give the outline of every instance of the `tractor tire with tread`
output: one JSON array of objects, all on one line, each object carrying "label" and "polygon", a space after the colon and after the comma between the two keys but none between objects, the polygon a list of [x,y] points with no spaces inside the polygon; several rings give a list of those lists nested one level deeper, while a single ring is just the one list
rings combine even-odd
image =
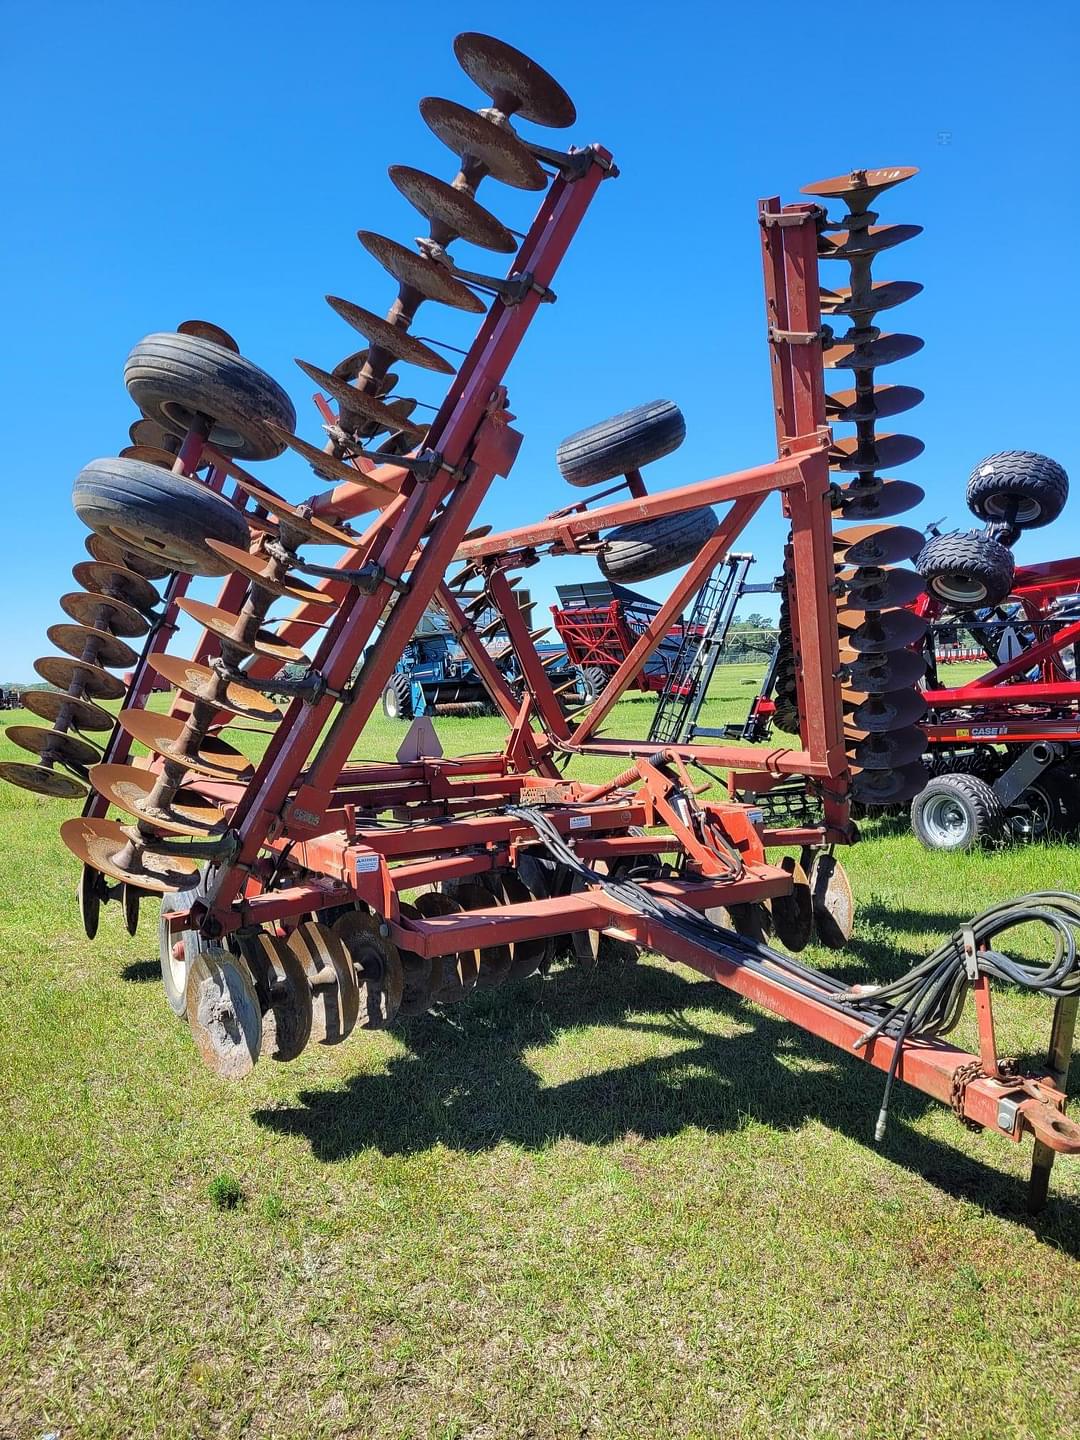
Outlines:
[{"label": "tractor tire with tread", "polygon": [[641,467],[675,451],[685,438],[685,420],[677,405],[668,400],[656,400],[635,407],[570,435],[556,449],[556,460],[563,477],[573,486],[586,487],[601,483]]},{"label": "tractor tire with tread", "polygon": [[954,532],[932,537],[921,550],[915,562],[916,568],[934,597],[954,610],[969,610],[996,606],[1007,599],[1012,587],[1015,565],[1011,550],[988,537],[970,532]]},{"label": "tractor tire with tread", "polygon": [[615,583],[631,584],[653,579],[689,564],[716,533],[719,523],[712,507],[704,506],[680,513],[671,514],[617,527],[608,533],[598,554],[598,563],[604,576]]},{"label": "tractor tire with tread", "polygon": [[[1010,524],[1018,529],[1037,528],[1050,524],[1061,514],[1068,497],[1068,477],[1063,467],[1048,457],[1035,452],[1005,451],[991,455],[977,465],[968,480],[966,498],[969,508],[977,518],[991,524]],[[1015,502],[1016,515],[1010,521],[1009,512]]]},{"label": "tractor tire with tread", "polygon": [[411,683],[406,675],[401,672],[395,672],[388,681],[383,694],[383,709],[386,716],[392,719],[411,719],[413,714],[412,693]]},{"label": "tractor tire with tread", "polygon": [[950,773],[932,779],[914,799],[911,808],[911,822],[915,836],[929,850],[962,851],[995,844],[1001,840],[1005,829],[1005,807],[990,785],[976,776],[962,773]]}]

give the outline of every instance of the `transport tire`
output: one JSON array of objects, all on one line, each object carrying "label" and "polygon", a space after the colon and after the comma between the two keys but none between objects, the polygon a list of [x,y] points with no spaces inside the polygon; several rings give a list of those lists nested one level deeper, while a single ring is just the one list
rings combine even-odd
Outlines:
[{"label": "transport tire", "polygon": [[1063,839],[1075,835],[1080,827],[1080,784],[1068,771],[1053,765],[1038,777],[1007,811],[1006,826],[1013,839],[1023,843]]},{"label": "transport tire", "polygon": [[291,400],[279,384],[252,362],[221,345],[194,335],[163,332],[148,335],[133,348],[125,363],[124,378],[130,396],[146,417],[182,440],[199,413],[209,415],[214,422],[208,440],[217,449],[237,459],[262,460],[278,457],[286,447],[271,427],[275,425],[293,433],[297,419]]},{"label": "transport tire", "polygon": [[210,538],[246,550],[250,539],[247,523],[239,510],[200,481],[175,474],[154,465],[132,459],[105,458],[92,461],[75,478],[72,499],[77,516],[93,531],[131,551],[193,575],[218,576],[229,573],[227,564],[206,545]]},{"label": "transport tire", "polygon": [[652,579],[689,564],[717,531],[719,522],[713,510],[706,506],[684,512],[660,517],[618,527],[608,533],[598,554],[598,563],[603,574],[615,583],[634,583]]},{"label": "transport tire", "polygon": [[413,709],[412,703],[411,684],[407,676],[400,672],[395,672],[388,681],[383,694],[383,709],[386,716],[392,719],[408,719],[412,717]]},{"label": "transport tire", "polygon": [[601,483],[641,467],[674,451],[686,436],[685,420],[677,405],[668,400],[655,400],[626,411],[572,434],[557,447],[556,460],[563,477],[573,486],[585,487]]},{"label": "transport tire", "polygon": [[963,851],[999,843],[1005,831],[1005,810],[998,796],[986,782],[973,775],[954,773],[932,779],[912,802],[911,821],[914,834],[926,848],[933,850]]},{"label": "transport tire", "polygon": [[[1034,452],[1006,451],[989,456],[977,465],[969,478],[966,494],[967,504],[976,517],[989,523],[1012,525],[1019,529],[1037,528],[1051,523],[1061,514],[1068,497],[1068,477],[1063,467],[1048,457]],[[1015,516],[1009,515],[1015,504]]]},{"label": "transport tire", "polygon": [[174,892],[163,895],[159,917],[159,958],[165,995],[169,1007],[177,1017],[184,1019],[187,1007],[187,981],[191,966],[196,956],[210,951],[214,947],[196,930],[184,930],[179,938],[185,948],[182,960],[172,954],[173,942],[166,924],[166,917],[170,912],[189,908],[193,901],[204,893],[201,880],[199,885],[185,892]]},{"label": "transport tire", "polygon": [[952,609],[961,611],[996,606],[1006,599],[1011,591],[1015,566],[1011,550],[987,537],[968,532],[954,532],[931,538],[916,558],[916,568],[934,597]]}]

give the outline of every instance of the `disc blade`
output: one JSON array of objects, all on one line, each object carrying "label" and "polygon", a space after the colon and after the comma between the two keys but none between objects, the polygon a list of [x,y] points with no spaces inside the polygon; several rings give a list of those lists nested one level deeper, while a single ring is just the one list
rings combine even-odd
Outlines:
[{"label": "disc blade", "polygon": [[454,38],[454,53],[462,68],[480,89],[492,98],[495,108],[505,114],[516,113],[526,120],[552,128],[564,128],[574,123],[577,112],[568,95],[547,71],[522,52],[494,37],[474,32],[464,32]]},{"label": "disc blade", "polygon": [[909,224],[896,224],[885,226],[872,226],[863,230],[837,231],[819,236],[819,256],[823,259],[849,259],[856,256],[873,255],[914,238],[922,233],[923,226]]},{"label": "disc blade", "polygon": [[918,174],[918,167],[909,166],[870,169],[856,169],[847,174],[816,181],[802,187],[800,193],[826,198],[844,198],[851,211],[864,211],[877,194]]},{"label": "disc blade", "polygon": [[842,341],[832,345],[824,351],[824,364],[826,369],[848,368],[858,371],[867,371],[908,358],[921,350],[925,343],[920,337],[904,334],[885,334],[874,340],[857,343]]},{"label": "disc blade", "polygon": [[188,335],[208,341],[236,354],[240,353],[239,347],[236,341],[226,330],[210,321],[194,319],[182,322],[177,328],[177,334]]},{"label": "disc blade", "polygon": [[403,968],[398,950],[392,941],[381,933],[382,926],[376,916],[360,911],[352,911],[340,916],[333,926],[333,931],[348,953],[358,985],[359,999],[357,1025],[363,1029],[382,1029],[390,1025],[398,1013],[404,989]]},{"label": "disc blade", "polygon": [[771,896],[770,905],[774,933],[785,947],[794,952],[801,951],[810,942],[813,932],[813,906],[808,876],[799,861],[789,856],[782,859],[779,864],[792,878],[792,890],[788,895]]},{"label": "disc blade", "polygon": [[356,539],[340,529],[286,502],[282,497],[249,479],[236,479],[236,484],[253,500],[268,511],[272,517],[278,520],[283,530],[290,532],[289,538],[297,543],[310,543],[331,544],[349,546]]},{"label": "disc blade", "polygon": [[868,524],[834,531],[834,543],[842,552],[842,563],[846,566],[880,566],[893,564],[916,556],[926,542],[923,532],[907,527],[882,524]]},{"label": "disc blade", "polygon": [[221,709],[242,717],[260,721],[278,723],[282,718],[282,712],[269,697],[238,682],[229,680],[222,686],[216,672],[209,666],[177,656],[153,652],[147,658],[148,664],[173,687],[194,698],[206,701]]},{"label": "disc blade", "polygon": [[6,727],[6,735],[11,742],[19,747],[52,761],[75,767],[84,767],[100,760],[101,754],[96,746],[70,733],[32,725],[19,724]]},{"label": "disc blade", "polygon": [[234,638],[238,617],[229,611],[183,597],[177,601],[179,608],[207,630],[247,653],[284,663],[307,664],[305,655],[299,648],[280,641],[272,631],[260,627],[253,640],[242,642]]},{"label": "disc blade", "polygon": [[853,609],[843,609],[838,612],[838,623],[845,632],[843,639],[856,652],[885,652],[909,647],[923,638],[929,627],[929,620],[904,608],[870,613]]},{"label": "disc blade", "polygon": [[154,448],[162,448],[175,454],[180,442],[155,422],[144,417],[134,422],[129,428],[129,438],[132,445],[142,445]]},{"label": "disc blade", "polygon": [[362,471],[294,435],[289,437],[284,430],[271,427],[288,446],[305,459],[319,475],[326,479],[340,481],[368,488],[382,505],[397,497],[397,490],[385,484],[372,480]]},{"label": "disc blade", "polygon": [[133,884],[142,889],[159,893],[167,893],[189,888],[198,880],[199,868],[196,861],[174,856],[158,855],[144,849],[121,867],[117,859],[129,843],[129,837],[117,822],[103,818],[93,819],[80,817],[67,820],[60,828],[62,842],[84,863],[120,882]]},{"label": "disc blade", "polygon": [[427,299],[469,312],[479,314],[484,312],[485,305],[474,293],[454,277],[448,268],[422,256],[393,240],[374,232],[362,230],[357,232],[357,237],[365,249],[402,285],[415,290]]},{"label": "disc blade", "polygon": [[900,281],[890,281],[872,285],[868,292],[853,295],[851,287],[828,289],[823,288],[820,292],[821,313],[829,315],[872,315],[882,310],[894,307],[916,297],[924,288],[920,282]]},{"label": "disc blade", "polygon": [[117,598],[143,612],[152,612],[159,602],[160,596],[147,579],[133,569],[105,562],[91,560],[77,563],[72,570],[73,577],[84,590]]},{"label": "disc blade", "polygon": [[918,596],[925,593],[925,584],[918,572],[901,569],[882,570],[875,567],[867,567],[856,571],[850,578],[845,577],[847,586],[846,608],[856,610],[884,610],[909,604]]},{"label": "disc blade", "polygon": [[356,1023],[359,1007],[359,994],[357,980],[345,946],[329,927],[313,921],[307,921],[298,926],[287,941],[304,970],[312,993],[313,1013],[311,1036],[318,1044],[329,1045],[340,1043],[350,1034]]},{"label": "disc blade", "polygon": [[180,742],[186,723],[179,718],[144,710],[126,709],[119,713],[118,720],[123,729],[136,741],[155,753],[176,764],[215,778],[241,780],[249,778],[254,769],[252,762],[233,747],[215,736],[207,736],[192,742],[190,749],[181,748]]},{"label": "disc blade", "polygon": [[854,898],[846,872],[840,861],[831,852],[818,852],[810,871],[810,884],[816,937],[829,948],[843,948],[851,936],[854,926]]},{"label": "disc blade", "polygon": [[198,954],[189,968],[186,985],[186,1016],[200,1057],[210,1070],[222,1079],[238,1081],[250,1074],[259,1057],[262,1038],[262,1019],[259,1001],[247,962],[219,947]]},{"label": "disc blade", "polygon": [[913,690],[900,690],[866,698],[852,709],[850,720],[853,726],[870,734],[901,730],[916,724],[927,711],[926,702],[921,694]]},{"label": "disc blade", "polygon": [[58,623],[48,627],[47,637],[57,648],[79,660],[85,659],[110,668],[125,668],[134,666],[138,659],[137,651],[108,631],[75,624]]},{"label": "disc blade", "polygon": [[871,393],[862,395],[853,388],[826,396],[826,413],[831,420],[847,423],[855,423],[888,418],[915,407],[925,398],[924,393],[916,387],[900,385],[884,385],[875,387]]},{"label": "disc blade", "polygon": [[61,607],[77,624],[93,628],[104,628],[114,635],[136,638],[146,634],[149,629],[149,622],[141,612],[124,601],[103,595],[90,593],[81,590],[64,594],[60,600]]},{"label": "disc blade", "polygon": [[34,661],[35,672],[48,683],[63,691],[69,691],[78,686],[77,698],[89,697],[93,699],[117,699],[124,695],[126,688],[122,681],[99,666],[63,656],[46,656]]},{"label": "disc blade", "polygon": [[885,480],[865,485],[855,481],[840,491],[840,514],[846,520],[867,520],[891,518],[918,506],[925,497],[922,488],[910,482]]},{"label": "disc blade", "polygon": [[234,572],[244,575],[249,581],[274,595],[304,603],[332,608],[336,603],[331,595],[287,574],[284,578],[278,579],[273,576],[274,561],[220,541],[209,539],[206,543]]},{"label": "disc blade", "polygon": [[517,250],[517,243],[512,233],[494,216],[466,192],[422,171],[401,165],[391,165],[388,170],[391,180],[413,207],[433,223],[444,227],[469,243],[501,253],[511,253]]},{"label": "disc blade", "polygon": [[64,723],[61,728],[73,727],[82,731],[98,732],[111,730],[114,723],[114,715],[90,701],[52,690],[25,691],[22,697],[23,708],[54,725],[63,717]]},{"label": "disc blade", "polygon": [[909,800],[925,787],[929,773],[922,761],[915,761],[907,765],[888,770],[876,769],[862,770],[854,776],[851,791],[853,798],[865,805],[872,806],[895,805]]},{"label": "disc blade", "polygon": [[97,793],[124,812],[165,832],[196,837],[208,836],[224,830],[226,812],[191,787],[180,787],[167,802],[150,807],[146,803],[160,776],[155,773],[134,765],[94,764],[89,771],[89,779]]},{"label": "disc blade", "polygon": [[52,798],[63,799],[81,799],[89,793],[89,787],[80,780],[61,771],[44,766],[12,761],[1,761],[0,766],[0,779],[23,789]]},{"label": "disc blade", "polygon": [[380,431],[403,432],[415,439],[422,437],[426,428],[405,421],[392,409],[362,392],[349,382],[298,358],[294,362],[312,381],[338,401],[344,419],[357,418],[363,425],[375,427]]},{"label": "disc blade", "polygon": [[262,931],[255,938],[255,963],[262,970],[269,995],[269,1005],[262,1017],[262,1055],[279,1062],[287,1062],[300,1055],[310,1039],[313,1020],[312,992],[300,958],[284,938]]},{"label": "disc blade", "polygon": [[871,442],[863,442],[857,437],[844,437],[834,442],[830,449],[830,467],[842,471],[870,471],[895,467],[907,463],[921,455],[925,448],[924,442],[913,436],[902,434],[877,435]]},{"label": "disc blade", "polygon": [[864,770],[900,767],[918,761],[928,748],[924,731],[915,727],[909,727],[891,732],[869,735],[854,742],[849,753],[854,764]]},{"label": "disc blade", "polygon": [[492,177],[517,188],[538,191],[545,189],[547,182],[544,171],[510,127],[497,124],[480,114],[450,100],[427,97],[420,101],[419,107],[422,118],[437,138],[464,161],[475,160],[482,164]]},{"label": "disc blade", "polygon": [[911,651],[902,649],[883,654],[865,654],[851,662],[845,683],[849,684],[853,689],[872,694],[879,694],[915,685],[925,677],[926,669],[923,657]]},{"label": "disc blade", "polygon": [[367,338],[370,343],[386,351],[396,359],[447,375],[454,374],[454,367],[440,355],[425,344],[411,336],[406,330],[344,299],[328,295],[325,299],[338,315]]}]

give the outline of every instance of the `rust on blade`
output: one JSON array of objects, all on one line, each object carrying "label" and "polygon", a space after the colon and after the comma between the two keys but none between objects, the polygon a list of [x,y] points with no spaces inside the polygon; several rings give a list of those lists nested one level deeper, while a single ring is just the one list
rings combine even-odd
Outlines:
[{"label": "rust on blade", "polygon": [[537,191],[546,189],[547,181],[543,169],[508,124],[497,124],[491,119],[450,100],[428,97],[420,101],[420,115],[438,139],[465,162],[472,160],[481,163],[492,177],[516,188]]},{"label": "rust on blade", "polygon": [[485,307],[482,301],[462,283],[454,278],[450,268],[418,254],[388,237],[369,231],[357,231],[357,237],[363,246],[400,284],[416,291],[427,299],[469,312],[479,314],[484,312]]},{"label": "rust on blade", "polygon": [[405,329],[342,298],[328,295],[325,300],[339,316],[368,339],[371,344],[385,350],[396,359],[447,375],[454,374],[454,367],[429,346],[411,336]]},{"label": "rust on blade", "polygon": [[453,42],[455,55],[463,70],[481,90],[491,97],[495,108],[505,114],[517,113],[525,119],[550,128],[566,128],[575,122],[576,110],[572,100],[551,75],[527,55],[495,37],[475,32],[463,32]]}]

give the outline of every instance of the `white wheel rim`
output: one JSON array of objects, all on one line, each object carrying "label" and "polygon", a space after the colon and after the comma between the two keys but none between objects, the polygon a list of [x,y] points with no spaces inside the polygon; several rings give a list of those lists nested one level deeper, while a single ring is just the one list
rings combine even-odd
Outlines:
[{"label": "white wheel rim", "polygon": [[954,795],[941,793],[930,797],[923,806],[922,817],[924,829],[938,848],[955,848],[963,844],[970,838],[971,824],[969,814],[961,802]]}]

